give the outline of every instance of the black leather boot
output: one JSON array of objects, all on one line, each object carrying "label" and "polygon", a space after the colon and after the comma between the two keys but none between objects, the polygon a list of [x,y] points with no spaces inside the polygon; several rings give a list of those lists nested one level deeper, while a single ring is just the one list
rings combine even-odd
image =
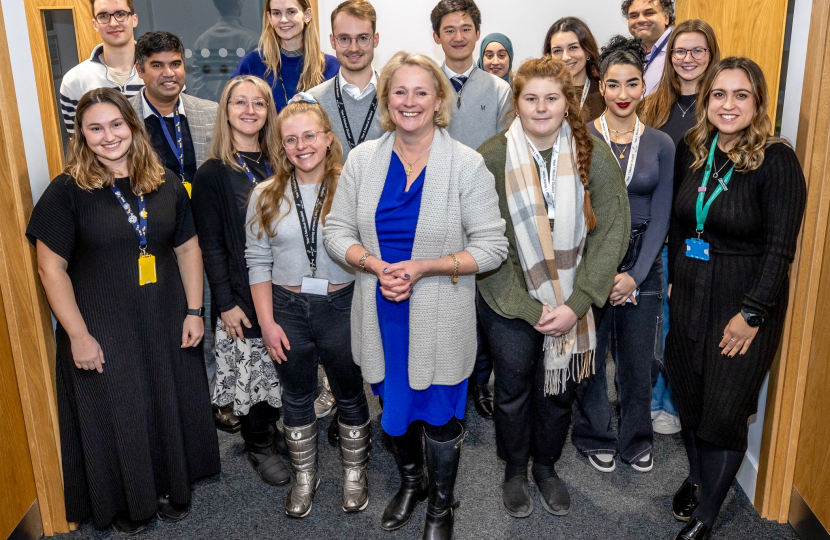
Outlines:
[{"label": "black leather boot", "polygon": [[436,442],[425,435],[426,445],[426,459],[429,479],[428,504],[423,536],[423,540],[451,540],[454,522],[454,511],[457,506],[454,500],[453,493],[458,470],[461,450],[465,434],[462,427],[462,433],[453,440],[446,442]]},{"label": "black leather boot", "polygon": [[689,521],[675,538],[675,540],[710,540],[711,531],[710,528],[696,518],[692,517]]},{"label": "black leather boot", "polygon": [[424,501],[427,497],[428,488],[427,481],[424,471],[424,458],[420,432],[416,427],[411,426],[404,435],[397,437],[390,437],[393,451],[401,478],[401,486],[393,498],[388,504],[382,516],[381,528],[388,531],[392,531],[403,527],[410,519],[413,510],[418,501]]}]

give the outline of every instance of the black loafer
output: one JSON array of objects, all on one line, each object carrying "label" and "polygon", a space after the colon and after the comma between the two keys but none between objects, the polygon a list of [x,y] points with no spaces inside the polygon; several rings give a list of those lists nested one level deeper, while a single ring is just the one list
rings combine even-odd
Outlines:
[{"label": "black loafer", "polygon": [[485,419],[492,419],[494,415],[494,398],[492,393],[486,385],[473,385],[471,392],[476,410],[481,417]]},{"label": "black loafer", "polygon": [[340,441],[339,428],[339,408],[333,415],[329,425],[327,435],[327,439],[330,445],[335,446],[339,446]]},{"label": "black loafer", "polygon": [[672,513],[675,519],[685,522],[690,520],[692,514],[699,504],[700,493],[700,489],[699,485],[690,483],[685,480],[681,487],[674,495],[672,503]]},{"label": "black loafer", "polygon": [[158,498],[157,517],[161,520],[169,523],[173,523],[183,520],[189,513],[189,504],[177,504],[169,500],[168,496],[165,495]]},{"label": "black loafer", "polygon": [[114,518],[111,524],[114,529],[121,534],[130,535],[135,535],[145,530],[152,518],[136,521],[131,519],[125,514],[121,513]]},{"label": "black loafer", "polygon": [[217,428],[223,431],[231,433],[237,432],[241,427],[241,423],[238,417],[234,414],[233,407],[233,403],[225,406],[220,407],[213,405],[214,420]]},{"label": "black loafer", "polygon": [[503,502],[505,509],[510,516],[517,518],[523,518],[529,516],[533,511],[534,507],[533,500],[530,496],[528,486],[528,480],[526,476],[518,475],[510,478],[504,482],[502,486],[503,494]]},{"label": "black loafer", "polygon": [[696,518],[691,518],[689,521],[675,538],[675,540],[709,540],[711,533],[710,528]]}]

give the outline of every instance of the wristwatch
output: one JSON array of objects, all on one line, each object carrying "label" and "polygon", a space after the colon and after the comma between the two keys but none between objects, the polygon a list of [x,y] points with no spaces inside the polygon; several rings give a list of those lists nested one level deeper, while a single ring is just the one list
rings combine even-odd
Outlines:
[{"label": "wristwatch", "polygon": [[759,315],[742,310],[741,313],[746,322],[750,327],[755,328],[759,327],[765,320]]},{"label": "wristwatch", "polygon": [[205,308],[202,306],[203,307],[191,309],[189,307],[186,312],[187,312],[187,315],[191,315],[201,317],[203,318],[205,313]]}]

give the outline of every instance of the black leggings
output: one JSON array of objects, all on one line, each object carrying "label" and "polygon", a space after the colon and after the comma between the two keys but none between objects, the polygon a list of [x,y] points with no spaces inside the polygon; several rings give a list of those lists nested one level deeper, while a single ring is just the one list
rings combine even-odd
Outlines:
[{"label": "black leggings", "polygon": [[256,444],[261,444],[265,442],[270,425],[274,424],[279,419],[280,415],[279,409],[272,407],[266,400],[252,405],[247,415],[239,415],[241,426],[241,434],[244,441]]},{"label": "black leggings", "polygon": [[709,527],[713,526],[734,479],[737,474],[743,460],[744,452],[731,450],[712,444],[697,437],[696,430],[692,429],[683,429],[683,436],[690,464],[689,482],[700,484],[700,504],[692,515]]}]

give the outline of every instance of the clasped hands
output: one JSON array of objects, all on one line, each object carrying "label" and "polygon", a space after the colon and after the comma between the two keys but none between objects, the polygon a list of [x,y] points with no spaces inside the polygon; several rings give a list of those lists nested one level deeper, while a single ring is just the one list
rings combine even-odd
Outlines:
[{"label": "clasped hands", "polygon": [[367,265],[367,269],[378,277],[381,294],[387,300],[399,303],[409,299],[416,283],[426,275],[426,261],[410,260],[389,264],[379,259],[373,259],[371,266]]}]

